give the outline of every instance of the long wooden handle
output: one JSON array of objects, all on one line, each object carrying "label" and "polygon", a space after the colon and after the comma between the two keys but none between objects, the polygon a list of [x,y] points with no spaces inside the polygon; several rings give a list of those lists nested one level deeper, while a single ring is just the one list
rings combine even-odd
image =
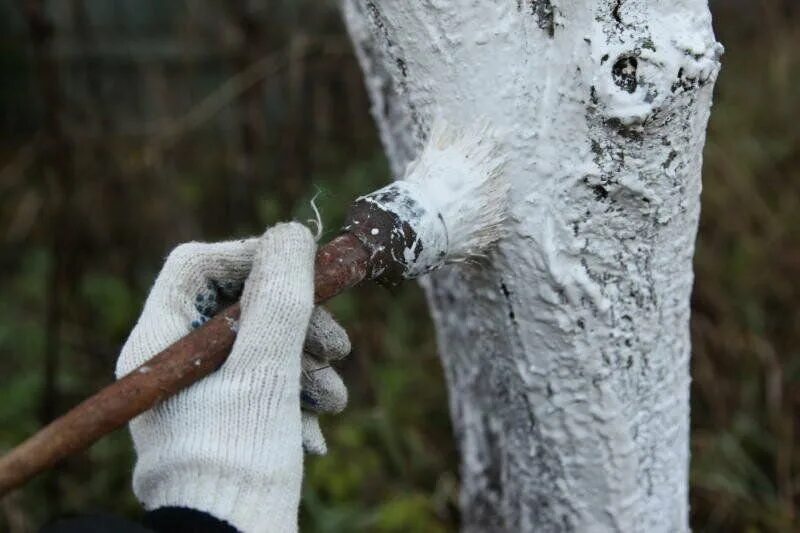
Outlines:
[{"label": "long wooden handle", "polygon": [[[205,324],[173,344],[121,379],[106,387],[42,429],[0,459],[0,496],[22,485],[36,475],[71,455],[83,450],[107,434],[127,423],[131,419],[213,372],[226,361],[236,337],[236,329],[241,307],[236,303],[219,313]],[[367,276],[369,256],[361,242],[346,232],[319,249],[315,260],[315,303],[323,302],[361,281]]]}]

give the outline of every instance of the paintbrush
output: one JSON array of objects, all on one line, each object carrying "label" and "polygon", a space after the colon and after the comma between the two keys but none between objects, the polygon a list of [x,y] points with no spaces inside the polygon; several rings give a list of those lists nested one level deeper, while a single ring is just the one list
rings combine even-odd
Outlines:
[{"label": "paintbrush", "polygon": [[[404,178],[356,200],[350,208],[341,234],[318,250],[315,261],[315,303],[321,303],[365,279],[372,279],[389,286],[423,275],[448,263],[468,261],[483,256],[502,235],[507,211],[508,184],[503,174],[504,158],[488,126],[461,130],[438,121],[432,129],[427,143],[418,159],[408,166]],[[185,336],[124,377],[105,388],[48,425],[0,459],[0,496],[21,485],[37,474],[87,447],[108,433],[214,371],[226,361],[235,340],[240,308],[238,302],[219,313],[204,325]]]}]

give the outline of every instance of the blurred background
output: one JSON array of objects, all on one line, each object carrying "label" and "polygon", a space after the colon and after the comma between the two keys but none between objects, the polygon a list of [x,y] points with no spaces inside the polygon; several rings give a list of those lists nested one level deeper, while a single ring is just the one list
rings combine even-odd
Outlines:
[{"label": "blurred background", "polygon": [[[255,234],[281,218],[311,219],[309,200],[315,195],[331,235],[353,197],[387,182],[388,170],[372,121],[360,73],[334,1],[154,0],[0,0],[0,452],[111,380],[115,358],[168,251],[179,242]],[[796,0],[712,0],[718,39],[727,47],[705,153],[704,193],[693,302],[692,523],[696,531],[793,531],[800,498],[800,453],[797,410],[800,406],[800,149],[800,7]],[[337,298],[330,307],[349,330],[356,350],[340,366],[352,395],[346,413],[324,421],[331,454],[308,460],[301,520],[303,532],[432,532],[457,530],[457,456],[451,436],[444,384],[421,291],[412,283],[393,294],[369,285]],[[0,502],[0,531],[26,532],[55,516],[95,509],[134,517],[141,513],[129,489],[132,452],[126,431],[121,431]]]}]

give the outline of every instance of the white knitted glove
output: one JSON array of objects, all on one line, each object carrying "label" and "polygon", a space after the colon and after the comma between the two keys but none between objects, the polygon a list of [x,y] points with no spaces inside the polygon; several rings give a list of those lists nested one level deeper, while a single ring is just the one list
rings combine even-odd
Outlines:
[{"label": "white knitted glove", "polygon": [[313,309],[313,272],[315,243],[309,231],[298,223],[276,225],[261,237],[215,244],[189,243],[177,247],[168,258],[146,302],[142,314],[118,358],[116,374],[120,378],[205,321],[242,293],[240,326],[229,360],[216,372],[129,423],[138,458],[133,475],[133,490],[147,510],[168,506],[187,507],[204,511],[244,531],[296,531],[302,472],[302,442],[308,451],[324,453],[326,447],[315,413],[342,411],[347,401],[346,387],[326,361],[347,355],[351,345],[342,328],[321,308]]}]

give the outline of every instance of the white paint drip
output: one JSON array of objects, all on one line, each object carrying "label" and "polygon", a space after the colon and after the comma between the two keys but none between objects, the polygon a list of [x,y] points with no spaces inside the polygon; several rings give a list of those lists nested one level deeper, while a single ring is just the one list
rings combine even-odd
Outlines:
[{"label": "white paint drip", "polygon": [[235,333],[238,333],[239,325],[239,321],[226,316],[225,320],[230,330]]}]

